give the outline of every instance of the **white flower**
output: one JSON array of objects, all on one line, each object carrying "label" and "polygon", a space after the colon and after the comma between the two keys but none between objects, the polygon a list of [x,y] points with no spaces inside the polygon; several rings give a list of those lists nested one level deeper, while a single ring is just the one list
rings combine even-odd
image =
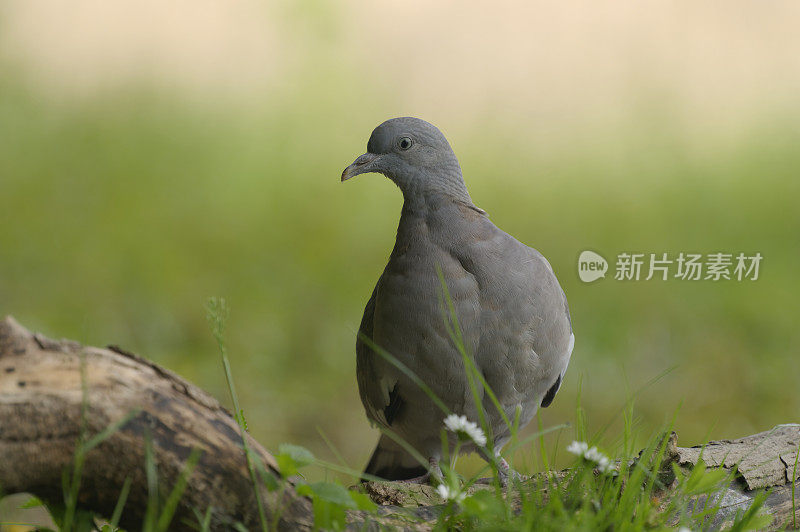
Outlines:
[{"label": "white flower", "polygon": [[477,445],[481,447],[485,446],[487,441],[484,432],[478,427],[476,423],[470,421],[464,416],[459,416],[455,414],[450,414],[444,419],[444,424],[447,429],[459,435],[463,435],[474,442]]},{"label": "white flower", "polygon": [[465,494],[456,488],[452,488],[444,484],[440,484],[437,488],[437,491],[440,497],[446,501],[452,501],[458,503],[462,502],[465,498]]},{"label": "white flower", "polygon": [[593,462],[597,465],[597,469],[603,473],[615,472],[615,469],[611,460],[594,446],[590,448],[586,442],[573,441],[567,448],[567,451],[583,458],[588,461]]},{"label": "white flower", "polygon": [[690,528],[686,527],[681,527],[676,531],[679,532],[692,532]]},{"label": "white flower", "polygon": [[597,448],[593,446],[584,453],[584,457],[588,460],[596,463],[600,463],[603,459],[607,459]]},{"label": "white flower", "polygon": [[583,457],[588,449],[588,444],[585,442],[574,441],[567,447],[567,451],[575,455]]},{"label": "white flower", "polygon": [[597,462],[599,470],[603,473],[607,473],[615,471],[613,467],[610,459],[606,456],[601,456]]}]

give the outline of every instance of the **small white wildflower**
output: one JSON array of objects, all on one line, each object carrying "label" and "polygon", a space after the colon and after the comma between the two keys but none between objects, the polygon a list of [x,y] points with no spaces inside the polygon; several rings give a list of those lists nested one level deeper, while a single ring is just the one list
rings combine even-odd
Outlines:
[{"label": "small white wildflower", "polygon": [[597,469],[603,473],[615,472],[612,461],[594,446],[590,448],[586,442],[573,441],[567,448],[567,451],[583,458],[588,461],[593,462],[597,465]]},{"label": "small white wildflower", "polygon": [[597,462],[598,468],[602,473],[607,473],[613,470],[612,464],[610,459],[606,456],[601,456]]},{"label": "small white wildflower", "polygon": [[605,457],[595,446],[593,446],[585,452],[583,456],[588,460],[593,462],[598,463]]},{"label": "small white wildflower", "polygon": [[692,530],[690,528],[686,527],[681,527],[676,531],[679,532],[692,532]]},{"label": "small white wildflower", "polygon": [[459,435],[464,435],[471,440],[477,445],[482,447],[485,446],[487,441],[484,432],[478,427],[476,423],[470,421],[464,416],[459,416],[455,414],[450,414],[444,419],[444,424],[447,429]]},{"label": "small white wildflower", "polygon": [[567,447],[567,451],[578,456],[583,457],[585,452],[588,450],[588,444],[585,442],[574,441]]},{"label": "small white wildflower", "polygon": [[441,498],[447,501],[452,501],[458,503],[462,502],[465,498],[465,494],[456,488],[452,488],[444,484],[440,484],[437,488],[437,491]]}]

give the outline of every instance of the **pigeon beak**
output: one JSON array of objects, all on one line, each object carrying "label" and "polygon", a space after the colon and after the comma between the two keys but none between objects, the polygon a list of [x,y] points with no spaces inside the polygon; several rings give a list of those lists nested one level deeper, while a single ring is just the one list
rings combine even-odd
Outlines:
[{"label": "pigeon beak", "polygon": [[378,154],[366,153],[357,158],[357,159],[342,172],[341,181],[343,182],[357,175],[373,171],[371,167],[373,162],[379,158]]}]

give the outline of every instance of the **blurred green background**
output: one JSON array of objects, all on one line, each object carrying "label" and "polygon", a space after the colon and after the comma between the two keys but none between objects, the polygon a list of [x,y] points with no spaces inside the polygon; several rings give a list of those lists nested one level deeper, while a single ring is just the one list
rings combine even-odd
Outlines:
[{"label": "blurred green background", "polygon": [[[209,295],[225,296],[232,309],[228,332],[233,371],[252,434],[270,448],[291,440],[332,461],[333,455],[319,434],[326,434],[351,467],[362,468],[378,436],[365,419],[355,384],[354,337],[364,306],[393,246],[402,197],[382,175],[366,175],[340,185],[340,171],[362,152],[372,128],[390,116],[415,115],[435,123],[445,132],[459,157],[473,198],[497,225],[548,256],[569,298],[577,342],[569,373],[553,406],[541,412],[544,427],[573,420],[579,387],[592,430],[617,419],[627,396],[670,368],[674,369],[635,398],[640,427],[645,436],[678,412],[676,429],[683,444],[740,436],[800,420],[798,265],[800,261],[800,39],[792,22],[799,13],[797,3],[742,4],[721,14],[696,5],[493,3],[491,8],[452,3],[256,2],[77,2],[66,5],[20,0],[0,3],[0,315],[12,314],[28,328],[94,345],[118,344],[177,371],[228,404],[226,382],[202,306]],[[600,281],[586,285],[577,278],[576,259],[584,248],[598,251],[611,261],[621,252],[759,252],[764,256],[758,281]]]}]

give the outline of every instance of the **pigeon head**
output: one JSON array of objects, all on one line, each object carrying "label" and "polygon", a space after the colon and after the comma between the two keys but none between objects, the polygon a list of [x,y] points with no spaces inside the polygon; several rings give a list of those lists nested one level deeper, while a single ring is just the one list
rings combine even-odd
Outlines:
[{"label": "pigeon head", "polygon": [[472,204],[462,177],[461,169],[457,159],[447,140],[438,128],[423,120],[411,117],[389,119],[374,129],[367,145],[367,153],[360,156],[342,172],[341,180],[344,181],[362,173],[381,173],[393,181],[402,191],[407,201],[422,199],[435,194],[452,196],[461,201]]}]

